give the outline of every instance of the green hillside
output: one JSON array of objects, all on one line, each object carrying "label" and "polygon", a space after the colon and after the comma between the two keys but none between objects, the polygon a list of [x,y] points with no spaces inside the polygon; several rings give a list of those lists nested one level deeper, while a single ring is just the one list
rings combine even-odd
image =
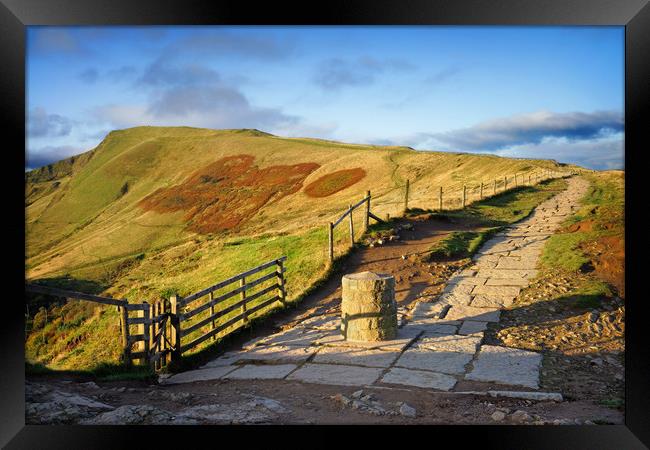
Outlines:
[{"label": "green hillside", "polygon": [[[374,214],[396,216],[402,213],[405,180],[410,180],[410,207],[437,208],[438,189],[442,185],[452,201],[451,187],[457,190],[464,184],[491,183],[496,178],[541,169],[567,169],[552,161],[501,158],[497,156],[416,151],[408,148],[349,144],[315,139],[278,137],[255,130],[215,130],[180,127],[139,127],[111,132],[93,151],[26,173],[26,278],[69,288],[83,288],[135,301],[152,300],[174,291],[184,296],[243,270],[283,254],[287,255],[288,298],[294,299],[326,271],[327,245],[326,224],[371,190]],[[76,367],[85,363],[81,356],[53,354],[52,346],[32,347],[28,359],[48,363],[55,367]],[[337,251],[345,247],[343,226],[337,229]],[[88,314],[89,321],[106,321],[105,312]],[[89,333],[78,341],[93,341]]]}]

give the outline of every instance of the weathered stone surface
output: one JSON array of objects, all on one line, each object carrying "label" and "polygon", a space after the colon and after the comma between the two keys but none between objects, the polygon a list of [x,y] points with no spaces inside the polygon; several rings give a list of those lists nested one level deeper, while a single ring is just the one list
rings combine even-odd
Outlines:
[{"label": "weathered stone surface", "polygon": [[531,269],[535,269],[537,265],[537,259],[522,259],[518,257],[511,257],[505,256],[500,258],[500,259],[495,267],[498,269],[525,269],[523,270]]},{"label": "weathered stone surface", "polygon": [[512,269],[494,269],[482,268],[477,272],[477,276],[485,277],[487,278],[494,279],[505,278],[503,279],[518,278],[524,278],[529,280],[537,276],[538,271],[533,269],[528,270]]},{"label": "weathered stone surface", "polygon": [[530,280],[525,278],[489,278],[485,284],[488,286],[516,286],[523,287],[528,286]]},{"label": "weathered stone surface", "polygon": [[472,285],[476,286],[484,284],[486,280],[485,278],[473,276],[454,276],[448,280],[448,285],[452,284],[461,285]]},{"label": "weathered stone surface", "polygon": [[487,322],[475,321],[470,321],[468,320],[463,322],[463,323],[459,330],[459,335],[469,335],[482,332],[487,329]]},{"label": "weathered stone surface", "polygon": [[300,327],[306,327],[326,331],[340,330],[340,317],[333,315],[319,315],[304,320],[295,326]]},{"label": "weathered stone surface", "polygon": [[481,294],[488,295],[497,296],[512,297],[516,297],[519,293],[521,289],[520,287],[512,286],[496,286],[484,285],[482,286],[476,286],[472,292],[472,294],[477,295]]},{"label": "weathered stone surface", "polygon": [[395,364],[395,366],[413,369],[418,369],[451,374],[460,374],[464,373],[466,364],[470,362],[474,353],[445,352],[433,351],[420,348],[408,348],[402,355]]},{"label": "weathered stone surface", "polygon": [[537,389],[539,381],[539,372],[542,356],[538,353],[517,349],[496,346],[484,345],[481,349],[471,371],[465,377],[469,380],[495,382],[508,385],[519,385]]},{"label": "weathered stone surface", "polygon": [[407,347],[422,331],[421,329],[417,329],[409,328],[408,324],[398,330],[396,339],[381,341],[358,341],[346,340],[340,335],[335,335],[327,336],[317,341],[318,344],[323,346],[340,347],[346,347],[370,349],[380,349],[388,351],[395,350],[400,351]]},{"label": "weathered stone surface", "polygon": [[240,361],[265,361],[279,364],[288,363],[300,363],[305,361],[319,349],[316,347],[309,347],[285,346],[275,345],[273,346],[264,346],[256,347],[248,351],[243,352]]},{"label": "weathered stone surface", "polygon": [[452,293],[458,295],[466,294],[470,294],[474,288],[474,286],[472,285],[463,285],[454,284],[450,285],[447,285],[443,290],[443,294]]},{"label": "weathered stone surface", "polygon": [[164,385],[172,384],[187,383],[199,381],[215,380],[220,378],[236,369],[238,366],[218,366],[209,368],[188,371],[176,374],[168,378],[161,380],[161,384],[166,384]]},{"label": "weathered stone surface", "polygon": [[454,377],[440,373],[394,367],[389,370],[381,379],[382,383],[396,384],[448,391],[454,387],[457,381]]},{"label": "weathered stone surface", "polygon": [[444,319],[455,320],[471,320],[489,322],[498,322],[500,314],[499,309],[485,308],[481,308],[469,306],[453,306],[448,312]]},{"label": "weathered stone surface", "polygon": [[466,294],[455,292],[451,292],[449,293],[443,293],[439,298],[438,304],[443,307],[454,305],[469,305],[472,298],[471,294]]},{"label": "weathered stone surface", "polygon": [[157,408],[150,405],[124,405],[112,411],[103,413],[91,418],[83,420],[79,423],[86,425],[154,425],[158,424],[173,425],[183,425],[198,424],[199,422],[193,419],[186,417],[178,417],[168,411]]},{"label": "weathered stone surface", "polygon": [[252,399],[242,402],[227,404],[210,404],[197,406],[180,411],[177,415],[177,419],[195,420],[199,423],[206,424],[256,424],[269,423],[280,415],[290,412],[281,403],[275,400],[262,397],[250,396]]},{"label": "weathered stone surface", "polygon": [[438,317],[441,312],[445,309],[447,305],[440,303],[435,303],[419,302],[413,309],[411,314],[414,319],[417,318],[433,317],[434,318]]},{"label": "weathered stone surface", "polygon": [[473,335],[469,336],[453,335],[428,334],[418,339],[414,344],[415,348],[425,349],[434,351],[445,352],[456,352],[475,353],[482,339],[483,335]]},{"label": "weathered stone surface", "polygon": [[405,331],[413,333],[420,332],[447,334],[456,334],[457,326],[461,323],[453,320],[441,319],[420,319],[407,323],[402,329]]},{"label": "weathered stone surface", "polygon": [[368,272],[344,275],[342,281],[341,326],[341,331],[345,339],[363,341],[378,341],[394,339],[397,333],[397,304],[395,300],[395,282],[393,276]]},{"label": "weathered stone surface", "polygon": [[245,352],[239,351],[233,352],[228,352],[200,367],[201,369],[206,368],[226,366],[232,365],[237,363],[242,357]]},{"label": "weathered stone surface", "polygon": [[405,403],[404,402],[401,406],[400,404],[399,413],[403,416],[413,418],[415,418],[417,415],[416,409]]},{"label": "weathered stone surface", "polygon": [[487,391],[490,396],[495,397],[504,397],[521,399],[539,401],[551,401],[562,402],[563,400],[562,394],[558,393],[538,392],[512,391],[497,391],[491,390]]},{"label": "weathered stone surface", "polygon": [[284,379],[291,371],[295,370],[298,366],[294,364],[269,365],[265,364],[259,365],[247,364],[241,366],[223,377],[225,379]]},{"label": "weathered stone surface", "polygon": [[362,386],[374,383],[380,376],[384,369],[330,364],[319,364],[307,363],[288,376],[287,379],[311,383],[337,385]]},{"label": "weathered stone surface", "polygon": [[334,332],[322,331],[300,327],[296,327],[271,335],[257,342],[255,346],[264,345],[302,346],[304,347],[312,345],[314,342],[328,334],[332,334]]},{"label": "weathered stone surface", "polygon": [[482,308],[496,308],[500,309],[511,306],[516,296],[509,296],[489,295],[481,294],[474,297],[470,305],[471,307]]},{"label": "weathered stone surface", "polygon": [[81,419],[86,418],[90,415],[97,414],[101,412],[114,409],[112,406],[78,394],[57,390],[53,390],[46,386],[41,384],[25,382],[25,419],[27,424],[67,424],[74,423]]},{"label": "weathered stone surface", "polygon": [[375,349],[363,349],[347,347],[322,347],[311,362],[318,363],[343,364],[371,367],[380,367],[387,368],[396,360],[400,353],[399,351],[390,351]]}]

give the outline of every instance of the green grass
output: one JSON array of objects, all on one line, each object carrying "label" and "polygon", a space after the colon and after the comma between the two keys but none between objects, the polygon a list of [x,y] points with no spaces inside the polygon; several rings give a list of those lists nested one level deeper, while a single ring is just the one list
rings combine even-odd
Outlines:
[{"label": "green grass", "polygon": [[447,237],[436,243],[422,259],[429,261],[462,258],[471,257],[489,238],[502,229],[502,227],[494,227],[483,231],[459,231],[450,233]]},{"label": "green grass", "polygon": [[566,188],[567,182],[563,179],[555,179],[542,182],[534,186],[519,187],[468,205],[465,209],[461,209],[449,211],[436,212],[431,215],[431,219],[447,221],[464,221],[479,226],[489,226],[493,227],[509,225],[523,219],[532,213],[535,207]]},{"label": "green grass", "polygon": [[562,225],[567,226],[584,221],[590,221],[594,224],[592,231],[579,231],[554,234],[546,243],[541,259],[542,266],[549,268],[558,268],[573,271],[579,270],[590,260],[579,247],[583,244],[603,236],[624,236],[624,176],[617,174],[605,173],[585,174],[591,185],[584,197],[580,200],[581,208]]}]

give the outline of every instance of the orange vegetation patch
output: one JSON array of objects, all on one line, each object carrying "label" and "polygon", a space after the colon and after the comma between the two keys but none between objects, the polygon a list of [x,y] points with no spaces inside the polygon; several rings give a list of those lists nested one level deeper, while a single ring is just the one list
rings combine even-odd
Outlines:
[{"label": "orange vegetation patch", "polygon": [[305,178],[320,166],[315,163],[308,163],[272,166],[260,169],[253,164],[255,158],[250,155],[237,155],[223,158],[197,171],[181,184],[173,187],[159,189],[142,200],[138,205],[145,209],[163,213],[182,210],[186,211],[184,218],[188,223],[189,230],[204,234],[237,228],[248,220],[263,206],[276,201],[299,190]]},{"label": "orange vegetation patch", "polygon": [[340,170],[323,176],[306,186],[305,191],[306,194],[311,197],[326,197],[353,185],[366,176],[366,171],[360,168],[350,169]]},{"label": "orange vegetation patch", "polygon": [[586,252],[589,257],[594,268],[595,274],[601,279],[615,286],[620,297],[625,298],[625,257],[624,240],[618,236],[604,236],[583,245],[582,250]]}]

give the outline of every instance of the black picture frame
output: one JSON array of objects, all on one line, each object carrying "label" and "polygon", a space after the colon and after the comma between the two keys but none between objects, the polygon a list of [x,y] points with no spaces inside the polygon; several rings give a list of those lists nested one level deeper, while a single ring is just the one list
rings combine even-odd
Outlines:
[{"label": "black picture frame", "polygon": [[[0,114],[3,131],[3,180],[6,186],[5,203],[17,210],[4,216],[13,221],[4,235],[10,254],[5,256],[2,334],[0,350],[3,372],[0,376],[0,444],[9,448],[132,448],[137,440],[148,446],[168,442],[172,436],[198,447],[198,435],[210,434],[215,446],[237,432],[245,434],[248,442],[253,432],[263,432],[266,444],[305,446],[342,445],[339,430],[331,432],[323,428],[308,427],[292,428],[288,434],[281,427],[247,428],[201,427],[110,427],[69,426],[25,426],[24,375],[24,320],[22,300],[24,292],[18,260],[24,257],[24,193],[18,187],[24,174],[24,156],[18,152],[25,142],[25,27],[31,25],[163,25],[207,24],[220,25],[611,25],[625,26],[626,56],[625,97],[626,243],[626,380],[625,425],[595,426],[564,426],[414,427],[432,445],[452,445],[456,449],[473,438],[481,448],[635,449],[650,446],[650,357],[648,334],[644,331],[645,319],[641,286],[643,222],[638,216],[645,210],[642,185],[635,189],[645,168],[641,161],[644,151],[650,151],[646,121],[650,96],[650,7],[647,0],[413,0],[397,1],[377,0],[351,1],[337,0],[313,4],[306,2],[295,4],[274,2],[150,0],[0,0],[0,88],[2,92]],[[382,439],[387,435],[397,436],[405,445],[417,445],[411,434],[387,428],[388,433],[363,429],[363,440],[369,444],[369,435]],[[307,431],[310,444],[295,435],[299,430]]]}]

